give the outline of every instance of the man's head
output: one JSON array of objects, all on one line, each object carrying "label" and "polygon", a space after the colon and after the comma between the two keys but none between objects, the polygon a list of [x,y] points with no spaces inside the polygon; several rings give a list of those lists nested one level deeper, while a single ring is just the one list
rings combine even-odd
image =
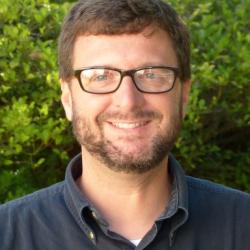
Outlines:
[{"label": "man's head", "polygon": [[73,61],[73,50],[76,38],[80,35],[105,35],[132,34],[141,33],[147,26],[154,26],[159,28],[168,33],[172,41],[175,52],[178,59],[178,66],[180,70],[180,78],[182,82],[190,79],[190,54],[189,35],[186,27],[175,11],[172,7],[160,0],[89,0],[81,0],[76,4],[75,4],[65,19],[62,29],[59,41],[59,56],[60,78],[63,79],[70,79],[73,75],[73,69],[72,65]]},{"label": "man's head", "polygon": [[74,6],[64,24],[60,40],[59,54],[62,89],[62,101],[68,119],[72,121],[74,132],[78,141],[81,145],[84,157],[93,162],[97,160],[112,170],[127,172],[145,172],[159,165],[166,157],[173,146],[180,129],[184,109],[186,105],[189,88],[190,69],[189,64],[189,46],[188,33],[176,14],[168,5],[156,0],[133,1],[89,0],[79,2]]}]

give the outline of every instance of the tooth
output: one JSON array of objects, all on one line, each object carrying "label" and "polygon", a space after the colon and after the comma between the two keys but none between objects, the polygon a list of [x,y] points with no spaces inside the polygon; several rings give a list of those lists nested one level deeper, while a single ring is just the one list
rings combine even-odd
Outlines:
[{"label": "tooth", "polygon": [[127,129],[131,128],[135,128],[143,125],[143,123],[113,123],[113,125],[119,128],[123,128],[126,129],[127,127]]}]

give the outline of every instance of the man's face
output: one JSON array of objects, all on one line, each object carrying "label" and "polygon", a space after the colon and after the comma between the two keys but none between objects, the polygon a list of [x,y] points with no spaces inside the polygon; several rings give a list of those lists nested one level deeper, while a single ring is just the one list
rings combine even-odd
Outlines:
[{"label": "man's face", "polygon": [[[88,159],[97,160],[108,167],[116,171],[129,172],[145,172],[157,166],[166,158],[174,143],[181,126],[183,110],[186,104],[189,87],[189,83],[181,83],[177,77],[174,88],[169,92],[158,94],[141,93],[136,88],[130,76],[125,76],[119,88],[116,92],[108,94],[92,94],[84,92],[75,78],[69,83],[62,81],[62,101],[68,119],[72,121],[75,136],[82,147],[83,155],[88,155]],[[95,66],[107,66],[127,70],[147,66],[165,66],[178,67],[177,59],[168,35],[163,30],[157,30],[149,36],[145,36],[145,32],[137,34],[109,35],[99,35],[79,36],[76,41],[73,54],[73,69]]]}]

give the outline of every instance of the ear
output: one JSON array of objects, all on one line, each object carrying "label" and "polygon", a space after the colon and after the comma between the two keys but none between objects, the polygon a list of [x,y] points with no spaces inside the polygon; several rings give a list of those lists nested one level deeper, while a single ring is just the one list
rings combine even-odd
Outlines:
[{"label": "ear", "polygon": [[182,83],[182,110],[183,118],[185,117],[188,104],[190,90],[191,88],[191,80],[188,80]]},{"label": "ear", "polygon": [[72,121],[73,113],[72,95],[70,88],[69,83],[61,79],[60,80],[62,94],[61,95],[61,100],[66,116],[69,121]]}]

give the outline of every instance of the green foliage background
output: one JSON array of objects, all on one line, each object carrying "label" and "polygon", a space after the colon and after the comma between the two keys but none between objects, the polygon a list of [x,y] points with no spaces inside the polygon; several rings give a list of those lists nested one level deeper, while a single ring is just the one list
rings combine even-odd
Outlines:
[{"label": "green foliage background", "polygon": [[[60,102],[60,89],[58,79],[57,54],[57,39],[62,21],[65,14],[69,9],[72,3],[61,0],[0,0],[0,181],[0,203],[15,198],[63,179],[66,165],[70,158],[80,150],[72,136],[70,124],[66,121]],[[194,0],[172,0],[171,2],[189,26],[192,37],[192,56],[193,86],[188,113],[181,136],[176,145],[174,152],[189,174],[213,180],[246,191],[250,191],[250,39],[250,0],[212,0],[208,1]]]}]

